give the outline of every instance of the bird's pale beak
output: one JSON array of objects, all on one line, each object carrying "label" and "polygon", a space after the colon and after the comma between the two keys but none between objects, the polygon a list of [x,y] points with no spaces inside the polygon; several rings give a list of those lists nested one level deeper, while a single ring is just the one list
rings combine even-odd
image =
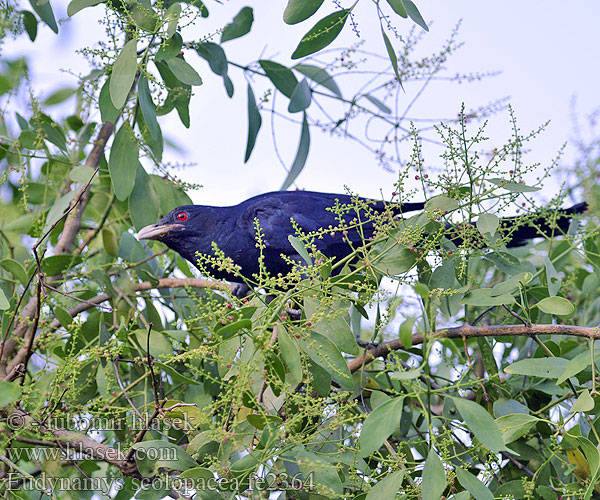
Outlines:
[{"label": "bird's pale beak", "polygon": [[158,239],[172,230],[182,226],[179,224],[154,224],[146,226],[139,231],[137,237],[138,240],[144,239],[148,239],[153,240]]}]

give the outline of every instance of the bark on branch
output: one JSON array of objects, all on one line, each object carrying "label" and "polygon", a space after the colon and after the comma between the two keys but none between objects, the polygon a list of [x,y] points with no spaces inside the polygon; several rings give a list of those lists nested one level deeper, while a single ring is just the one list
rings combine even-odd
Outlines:
[{"label": "bark on branch", "polygon": [[[443,329],[435,332],[429,332],[425,334],[419,333],[412,336],[412,345],[423,343],[425,337],[429,340],[463,338],[511,336],[528,336],[549,334],[554,335],[567,335],[584,337],[596,340],[600,338],[600,329],[595,327],[585,327],[566,325],[536,324],[531,326],[519,325],[496,325],[475,327],[468,325],[452,328]],[[369,349],[363,354],[347,363],[352,373],[379,357],[385,357],[392,351],[408,348],[399,339],[384,342],[373,348]]]}]

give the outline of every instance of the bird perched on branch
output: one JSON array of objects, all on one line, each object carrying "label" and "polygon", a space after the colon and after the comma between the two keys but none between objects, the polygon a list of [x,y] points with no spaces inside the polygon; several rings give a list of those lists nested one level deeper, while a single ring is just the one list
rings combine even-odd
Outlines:
[{"label": "bird perched on branch", "polygon": [[[197,205],[180,206],[169,213],[156,224],[147,226],[139,231],[138,239],[152,239],[161,241],[197,267],[198,254],[214,255],[214,245],[240,267],[240,274],[251,281],[253,274],[259,273],[259,259],[261,251],[257,245],[257,220],[261,235],[264,268],[272,275],[289,273],[290,263],[282,258],[282,254],[294,261],[303,261],[287,237],[296,234],[298,229],[305,233],[322,230],[322,237],[314,239],[315,247],[326,256],[340,259],[350,254],[357,245],[361,245],[372,236],[375,230],[372,218],[378,214],[398,215],[425,209],[425,202],[396,204],[374,201],[342,194],[334,194],[305,191],[281,191],[258,195],[234,206],[221,207]],[[531,225],[520,225],[512,232],[507,246],[520,246],[530,239],[552,233],[558,229],[566,233],[572,216],[586,210],[587,204],[581,203],[572,207],[560,210],[554,227],[543,217],[536,218]],[[233,281],[241,280],[224,271],[215,269],[211,273],[215,278]],[[508,217],[500,221],[500,228],[520,223],[517,217]],[[460,237],[453,236],[452,241],[460,245]]]}]

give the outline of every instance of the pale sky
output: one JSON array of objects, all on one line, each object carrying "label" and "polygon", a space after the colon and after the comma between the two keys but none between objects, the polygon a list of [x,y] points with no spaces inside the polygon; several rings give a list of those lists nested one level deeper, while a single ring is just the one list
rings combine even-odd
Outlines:
[{"label": "pale sky", "polygon": [[[596,0],[527,2],[512,0],[500,2],[479,2],[463,0],[417,0],[416,4],[430,25],[430,31],[423,36],[421,54],[437,47],[447,38],[455,24],[462,19],[459,39],[466,43],[447,63],[448,73],[502,71],[500,75],[471,84],[435,83],[421,97],[409,116],[433,118],[456,116],[463,101],[467,107],[475,107],[508,95],[524,132],[550,119],[550,127],[532,146],[532,161],[550,162],[561,145],[572,136],[571,100],[577,96],[579,114],[582,119],[600,104],[597,90],[600,79],[598,64],[600,5]],[[196,88],[191,107],[191,128],[185,130],[174,112],[160,120],[164,135],[173,139],[186,149],[185,154],[166,153],[165,160],[198,163],[179,173],[185,180],[202,184],[204,188],[190,194],[195,203],[222,205],[238,202],[250,196],[279,188],[286,175],[273,150],[269,113],[263,113],[263,125],[252,157],[247,164],[243,163],[247,129],[246,82],[240,71],[231,67],[230,74],[235,86],[234,99],[227,99],[220,79],[209,70],[208,65],[191,51],[186,51],[186,58],[202,76],[205,84]],[[296,26],[283,25],[281,18],[286,2],[230,1],[221,5],[209,0],[210,16],[187,31],[186,40],[204,37],[225,24],[245,5],[253,6],[255,21],[251,34],[224,44],[230,60],[246,64],[262,56],[290,66],[290,56],[301,37],[318,19],[336,10],[332,1],[325,2],[315,17]],[[397,174],[384,171],[369,153],[353,142],[338,139],[314,130],[307,164],[297,183],[299,188],[342,193],[344,185],[365,196],[377,197],[381,190],[388,197]],[[98,20],[104,9],[99,6],[81,12],[62,25],[59,37],[40,24],[39,40],[33,44],[24,36],[3,46],[4,55],[25,54],[31,59],[32,78],[36,90],[52,90],[62,82],[74,82],[74,78],[62,70],[85,71],[86,62],[72,50],[81,46],[78,39],[102,38],[103,32]],[[385,54],[373,3],[362,0],[356,9],[360,39],[347,26],[331,47],[343,47],[361,40],[365,41],[364,49]],[[281,123],[278,136],[281,155],[289,167],[295,154],[299,136],[299,126]],[[501,144],[508,134],[508,114],[502,113],[491,118],[488,133],[492,138],[490,145]],[[399,35],[404,35],[414,23],[396,17]],[[66,18],[66,3],[53,0],[52,4],[58,17]],[[424,149],[429,164],[438,164],[439,149]],[[339,77],[338,82],[343,92],[357,82]],[[405,103],[413,98],[417,87],[406,85]],[[565,163],[573,159],[573,152],[568,150]],[[549,190],[558,188],[558,183],[550,183]],[[394,45],[399,50],[401,42],[394,40]]]}]

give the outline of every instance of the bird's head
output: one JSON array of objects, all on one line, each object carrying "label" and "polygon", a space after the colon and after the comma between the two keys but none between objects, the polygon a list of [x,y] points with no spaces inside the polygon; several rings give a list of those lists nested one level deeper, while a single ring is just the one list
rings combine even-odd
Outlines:
[{"label": "bird's head", "polygon": [[196,236],[200,236],[198,233],[201,226],[202,220],[198,207],[193,205],[185,205],[176,208],[161,219],[157,223],[143,227],[138,233],[137,238],[139,240],[145,239],[158,240],[164,243],[168,246],[177,250],[178,244],[186,240],[192,239]]}]

